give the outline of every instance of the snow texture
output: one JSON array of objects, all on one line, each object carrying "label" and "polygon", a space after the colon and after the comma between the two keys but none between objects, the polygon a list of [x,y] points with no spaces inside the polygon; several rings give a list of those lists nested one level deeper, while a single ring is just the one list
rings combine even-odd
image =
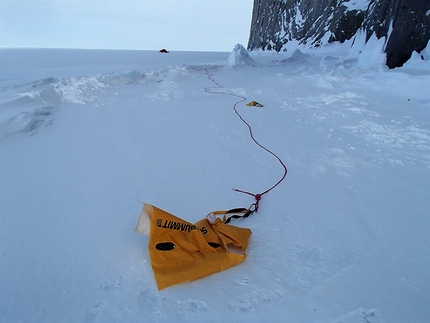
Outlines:
[{"label": "snow texture", "polygon": [[[248,322],[343,323],[426,323],[430,315],[430,217],[430,95],[430,63],[417,53],[402,67],[391,71],[383,66],[382,44],[377,40],[362,47],[357,43],[334,44],[316,49],[307,49],[291,42],[287,53],[247,52],[237,45],[231,53],[183,52],[120,51],[0,49],[0,211],[0,322]],[[194,282],[177,285],[159,292],[154,281],[147,248],[148,238],[134,231],[143,202],[151,203],[193,223],[215,210],[250,206],[253,197],[232,191],[236,188],[258,193],[273,185],[283,173],[277,160],[250,141],[248,130],[232,109],[236,96],[206,93],[204,89],[215,85],[207,77],[208,70],[227,93],[248,98],[237,107],[259,142],[277,154],[288,167],[288,175],[280,185],[262,197],[259,212],[232,224],[253,229],[247,259],[240,265]],[[244,106],[252,99],[265,105],[258,109]]]}]

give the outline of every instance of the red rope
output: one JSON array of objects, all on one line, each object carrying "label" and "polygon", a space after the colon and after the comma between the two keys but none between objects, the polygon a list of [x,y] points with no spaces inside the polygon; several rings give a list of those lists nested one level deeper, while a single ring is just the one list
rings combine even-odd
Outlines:
[{"label": "red rope", "polygon": [[[241,99],[234,103],[233,108],[236,114],[240,119],[248,128],[250,137],[256,145],[270,154],[276,158],[283,168],[283,174],[281,178],[272,186],[261,193],[256,194],[249,192],[233,188],[234,191],[250,195],[254,197],[256,202],[254,204],[254,211],[257,212],[262,195],[267,193],[279,185],[283,181],[287,174],[287,168],[281,159],[273,152],[258,142],[255,138],[253,134],[252,128],[249,124],[240,114],[237,109],[237,105],[245,101],[246,97],[222,90],[225,87],[216,82],[217,81],[213,78],[213,74],[209,72],[209,67],[206,67],[206,74],[208,78],[212,83],[216,85],[215,87],[205,87],[204,91],[208,93],[215,94],[227,95]],[[215,91],[212,89],[220,89],[219,91]]]}]

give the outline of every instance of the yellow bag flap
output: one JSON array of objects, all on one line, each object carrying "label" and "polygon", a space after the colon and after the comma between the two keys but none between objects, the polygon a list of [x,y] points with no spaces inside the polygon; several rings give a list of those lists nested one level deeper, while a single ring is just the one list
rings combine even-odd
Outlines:
[{"label": "yellow bag flap", "polygon": [[242,262],[246,257],[245,251],[251,234],[251,230],[237,227],[224,223],[219,219],[213,223],[205,219],[193,224],[181,219],[150,204],[144,204],[137,226],[136,231],[149,235],[149,253],[154,274],[159,290],[163,289],[172,285],[197,279],[226,269]]}]

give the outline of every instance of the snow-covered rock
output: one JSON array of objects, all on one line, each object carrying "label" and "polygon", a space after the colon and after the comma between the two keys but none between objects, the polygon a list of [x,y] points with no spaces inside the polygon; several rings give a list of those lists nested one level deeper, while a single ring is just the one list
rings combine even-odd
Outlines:
[{"label": "snow-covered rock", "polygon": [[426,45],[430,38],[430,2],[426,0],[417,0],[413,1],[405,0],[338,0],[334,1],[292,0],[279,1],[271,0],[255,0],[248,49],[252,50],[257,49],[282,51],[289,41],[295,40],[310,46],[321,46],[334,41],[343,42],[352,38],[362,29],[366,31],[366,42],[374,34],[378,39],[385,37],[387,41],[384,51],[387,55],[386,64],[391,68],[400,66],[409,59],[413,51],[420,52]]}]

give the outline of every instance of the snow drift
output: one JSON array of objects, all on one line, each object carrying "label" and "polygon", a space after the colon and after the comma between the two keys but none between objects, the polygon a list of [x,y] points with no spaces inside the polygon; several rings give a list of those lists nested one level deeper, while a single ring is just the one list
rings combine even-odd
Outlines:
[{"label": "snow drift", "polygon": [[[388,71],[377,52],[367,52],[365,60],[356,55],[359,51],[335,44],[317,49],[272,53],[256,52],[248,54],[258,66],[241,65],[234,69],[228,65],[229,53],[169,53],[130,51],[0,50],[0,64],[3,72],[0,85],[0,322],[201,322],[233,321],[238,322],[314,322],[423,323],[428,321],[430,280],[429,224],[430,142],[429,97],[430,65],[417,54],[402,68]],[[259,212],[234,224],[254,231],[248,247],[248,258],[240,265],[220,273],[158,292],[149,261],[147,238],[134,232],[142,202],[147,201],[194,223],[214,210],[248,206],[253,198],[230,190],[235,187],[258,193],[273,184],[282,172],[277,161],[250,141],[248,131],[231,109],[235,97],[205,93],[204,88],[212,85],[206,74],[207,68],[224,90],[264,104],[259,110],[240,105],[240,112],[253,128],[255,137],[282,158],[290,172],[283,183],[261,199]]]}]

